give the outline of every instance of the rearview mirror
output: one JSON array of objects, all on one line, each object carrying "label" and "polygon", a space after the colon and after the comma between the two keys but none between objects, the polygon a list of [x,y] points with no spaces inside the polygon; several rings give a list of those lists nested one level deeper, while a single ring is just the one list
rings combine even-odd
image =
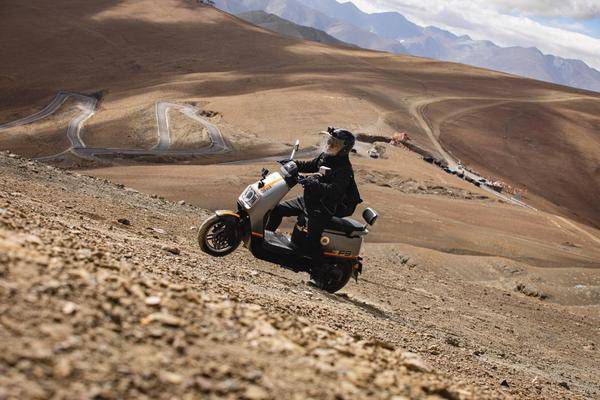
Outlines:
[{"label": "rearview mirror", "polygon": [[373,209],[369,207],[367,207],[363,212],[362,216],[365,221],[370,225],[374,225],[374,224],[378,218],[378,216],[377,212]]},{"label": "rearview mirror", "polygon": [[293,160],[297,151],[298,151],[299,147],[299,143],[300,143],[298,139],[297,139],[293,147],[292,152],[290,156],[290,160]]}]

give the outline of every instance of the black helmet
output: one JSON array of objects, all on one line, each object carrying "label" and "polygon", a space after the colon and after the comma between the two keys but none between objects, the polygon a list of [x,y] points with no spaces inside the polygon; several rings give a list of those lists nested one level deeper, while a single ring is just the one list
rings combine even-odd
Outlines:
[{"label": "black helmet", "polygon": [[348,130],[331,127],[328,127],[327,131],[328,137],[325,151],[331,155],[345,155],[349,154],[353,147],[355,143],[355,136]]}]

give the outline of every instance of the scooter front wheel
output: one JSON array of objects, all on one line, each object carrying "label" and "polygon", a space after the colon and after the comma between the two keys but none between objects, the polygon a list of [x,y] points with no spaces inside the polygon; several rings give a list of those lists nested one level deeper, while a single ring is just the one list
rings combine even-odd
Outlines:
[{"label": "scooter front wheel", "polygon": [[233,216],[227,215],[213,215],[202,224],[199,230],[198,237],[199,244],[202,251],[212,256],[218,257],[222,257],[231,253],[239,246],[241,239],[239,232],[239,220]]}]

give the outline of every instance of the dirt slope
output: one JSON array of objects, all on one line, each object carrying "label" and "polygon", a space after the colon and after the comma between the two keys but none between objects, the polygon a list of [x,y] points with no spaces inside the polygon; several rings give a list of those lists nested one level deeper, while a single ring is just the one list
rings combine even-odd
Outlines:
[{"label": "dirt slope", "polygon": [[[368,245],[366,254],[367,268],[362,280],[337,295],[327,295],[304,283],[304,277],[252,259],[244,249],[220,261],[201,254],[194,243],[195,228],[207,212],[191,206],[178,205],[94,178],[63,172],[42,164],[2,154],[0,160],[0,241],[1,255],[0,286],[3,305],[0,321],[0,389],[4,395],[20,398],[79,397],[84,395],[162,398],[195,393],[222,397],[269,398],[389,398],[390,394],[419,398],[588,398],[598,396],[598,297],[589,305],[565,306],[542,300],[541,281],[524,265],[501,258],[483,259],[475,256],[453,256],[405,245]],[[600,283],[597,270],[570,271],[570,276]]]},{"label": "dirt slope", "polygon": [[[434,372],[419,357],[371,337],[351,334],[295,315],[275,299],[259,298],[260,291],[244,289],[243,280],[256,278],[258,271],[242,266],[243,253],[233,257],[225,265],[200,255],[193,244],[188,226],[206,215],[204,211],[159,200],[99,180],[62,173],[47,166],[0,155],[0,163],[3,173],[0,182],[0,242],[1,255],[0,286],[3,305],[0,323],[0,392],[3,398],[64,398],[99,397],[170,398],[174,395],[237,397],[252,399],[283,398],[361,398],[368,395],[384,399],[395,393],[420,398],[429,394],[470,398],[481,391],[465,384],[452,383],[449,378]],[[301,296],[327,298],[312,288],[304,287]],[[16,182],[25,179],[27,183],[12,191]],[[127,216],[128,222],[117,222],[115,216]],[[64,196],[75,189],[73,196]]]}]

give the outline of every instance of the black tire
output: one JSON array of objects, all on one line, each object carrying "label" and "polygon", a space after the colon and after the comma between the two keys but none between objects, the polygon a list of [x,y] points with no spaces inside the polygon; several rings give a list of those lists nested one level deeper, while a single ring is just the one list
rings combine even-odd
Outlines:
[{"label": "black tire", "polygon": [[228,215],[213,215],[202,224],[198,233],[198,242],[202,251],[214,257],[223,257],[233,252],[239,246],[241,239],[239,232],[239,221],[236,217]]},{"label": "black tire", "polygon": [[352,265],[348,263],[340,263],[338,264],[324,264],[317,272],[312,274],[312,278],[318,288],[326,291],[330,293],[334,293],[342,289],[348,282],[352,276],[353,270]]}]

